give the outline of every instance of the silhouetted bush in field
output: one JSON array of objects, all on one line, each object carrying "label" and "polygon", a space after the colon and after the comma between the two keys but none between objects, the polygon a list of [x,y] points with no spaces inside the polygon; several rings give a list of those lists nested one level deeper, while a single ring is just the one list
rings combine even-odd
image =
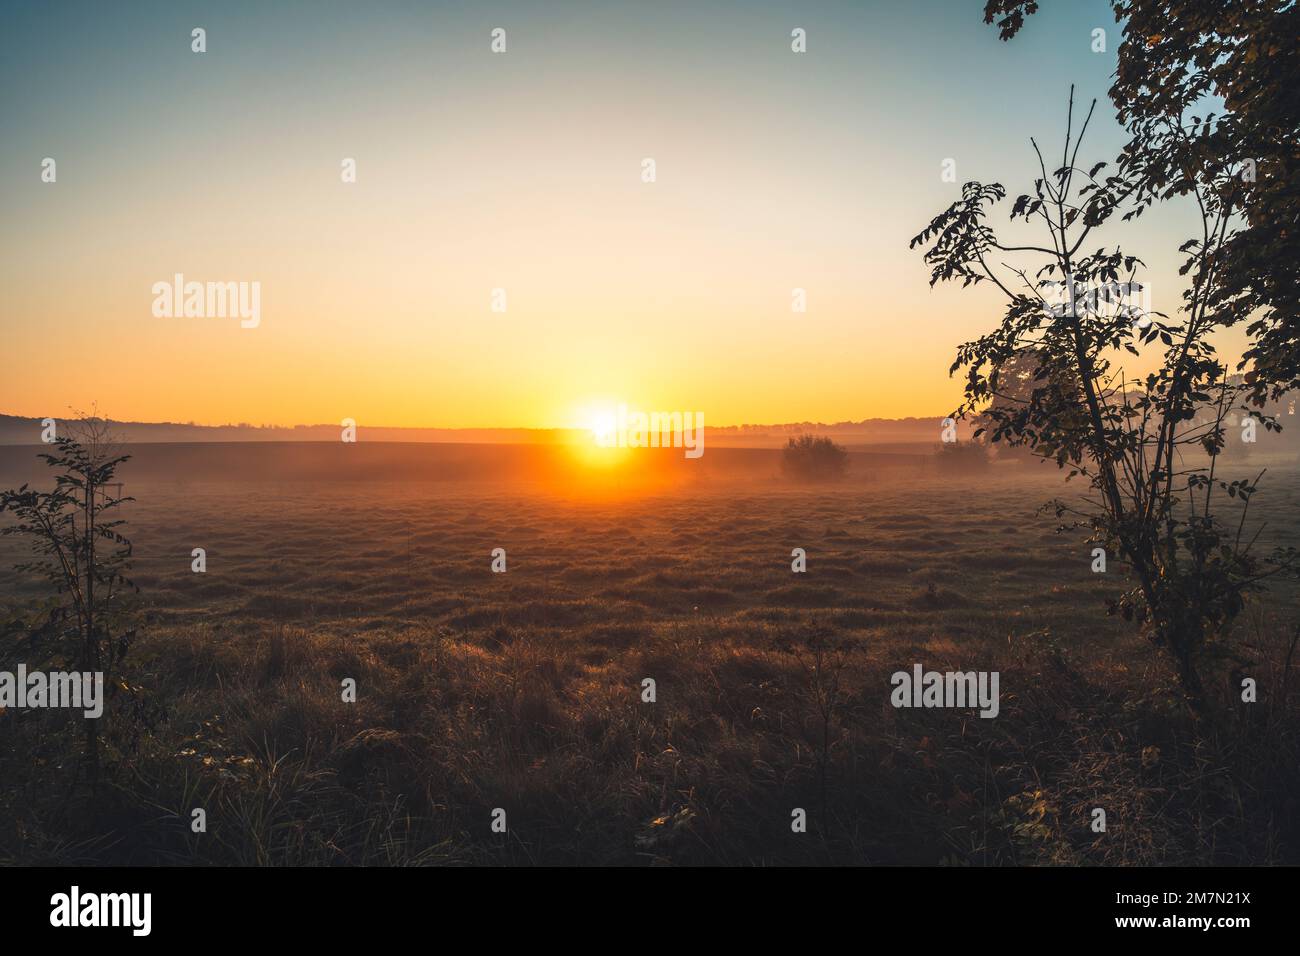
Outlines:
[{"label": "silhouetted bush in field", "polygon": [[936,464],[939,470],[946,474],[968,473],[984,471],[989,468],[990,460],[988,446],[979,442],[967,441],[941,444],[936,454]]},{"label": "silhouetted bush in field", "polygon": [[787,478],[804,481],[836,480],[843,477],[847,470],[848,459],[846,450],[828,437],[820,437],[807,434],[789,440],[782,454],[782,471]]}]

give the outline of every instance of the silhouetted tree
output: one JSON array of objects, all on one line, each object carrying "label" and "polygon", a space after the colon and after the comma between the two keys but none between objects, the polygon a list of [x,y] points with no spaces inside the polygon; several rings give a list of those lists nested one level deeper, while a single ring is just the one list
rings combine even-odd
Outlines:
[{"label": "silhouetted tree", "polygon": [[[65,652],[80,671],[105,673],[105,694],[110,692],[119,661],[125,655],[134,632],[124,629],[123,593],[136,590],[127,577],[132,544],[118,531],[125,522],[109,518],[126,499],[108,494],[118,466],[130,457],[118,454],[106,421],[91,415],[70,426],[75,435],[56,437],[53,451],[38,456],[57,473],[52,491],[36,491],[27,486],[0,492],[0,514],[9,514],[15,520],[0,530],[0,534],[28,537],[38,558],[14,566],[18,572],[34,572],[53,584],[56,596],[36,609],[36,619],[25,626],[30,649],[47,657]],[[92,784],[97,782],[100,763],[99,726],[101,718],[84,720],[86,759]]]},{"label": "silhouetted tree", "polygon": [[[1140,302],[1139,260],[1117,248],[1085,251],[1087,237],[1125,205],[1149,203],[1141,167],[1123,161],[1115,174],[1098,179],[1105,162],[1082,170],[1076,161],[1093,109],[1074,135],[1073,89],[1060,165],[1051,173],[1035,141],[1041,176],[1011,207],[1011,218],[1043,229],[1038,243],[1004,244],[988,221],[988,212],[1007,195],[1001,184],[965,183],[961,197],[912,240],[911,246],[928,245],[924,259],[932,266],[931,283],[959,278],[965,286],[990,281],[1006,296],[1006,313],[998,328],[960,347],[951,371],[966,369],[965,399],[956,416],[984,414],[990,439],[1022,445],[1089,481],[1096,495],[1056,504],[1057,516],[1071,515],[1130,565],[1138,585],[1112,604],[1113,610],[1141,621],[1150,640],[1169,651],[1191,706],[1201,714],[1205,700],[1199,665],[1208,653],[1227,653],[1216,639],[1263,578],[1295,565],[1295,549],[1276,552],[1268,561],[1257,560],[1241,542],[1245,511],[1259,479],[1222,480],[1215,472],[1226,439],[1225,416],[1245,410],[1246,384],[1233,384],[1210,342],[1211,335],[1240,319],[1240,302],[1227,296],[1214,263],[1220,260],[1236,208],[1224,183],[1188,180],[1200,211],[1201,236],[1183,244],[1190,281],[1179,320],[1149,310]],[[1139,345],[1164,349],[1160,369],[1140,379],[1129,378],[1112,361],[1124,351],[1139,355]],[[1242,502],[1241,522],[1232,530],[1221,525],[1210,503],[1217,491]],[[1210,455],[1209,467],[1185,467],[1181,449],[1197,444]],[[1208,407],[1213,411],[1200,425],[1193,420]]]}]

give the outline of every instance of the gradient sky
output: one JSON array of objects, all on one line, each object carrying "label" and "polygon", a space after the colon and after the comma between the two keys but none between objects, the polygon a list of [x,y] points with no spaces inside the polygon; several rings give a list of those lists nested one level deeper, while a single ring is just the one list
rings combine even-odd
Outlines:
[{"label": "gradient sky", "polygon": [[[982,0],[851,2],[186,3],[74,4],[32,0],[0,7],[0,308],[5,350],[0,413],[55,417],[93,402],[114,419],[285,424],[356,419],[361,425],[550,427],[583,424],[584,410],[622,400],[635,408],[701,410],[711,425],[944,414],[960,400],[960,384],[946,375],[957,344],[993,325],[1001,311],[994,291],[928,287],[928,270],[906,241],[960,191],[939,177],[943,159],[956,159],[958,179],[1001,180],[1015,196],[1037,173],[1028,136],[1059,149],[1068,89],[1102,100],[1081,160],[1111,158],[1123,139],[1106,96],[1120,34],[1104,0],[1047,4],[1011,45],[982,23]],[[151,285],[178,272],[197,280],[261,281],[262,325],[246,331],[233,319],[154,318]],[[1176,244],[1192,233],[1188,209],[1167,205],[1116,237],[1151,265],[1156,307],[1173,312],[1179,297]],[[507,29],[509,52],[489,52],[491,28]],[[791,288],[808,289],[808,313],[790,312]],[[490,312],[491,288],[508,290],[509,312]],[[357,158],[358,183],[340,183],[342,158]],[[792,28],[808,30],[808,53],[790,53]],[[190,52],[192,27],[207,29],[208,53]],[[1108,53],[1090,51],[1093,28],[1108,29]],[[40,161],[56,158],[58,183],[41,183]],[[640,182],[641,158],[656,159],[658,182]]]}]

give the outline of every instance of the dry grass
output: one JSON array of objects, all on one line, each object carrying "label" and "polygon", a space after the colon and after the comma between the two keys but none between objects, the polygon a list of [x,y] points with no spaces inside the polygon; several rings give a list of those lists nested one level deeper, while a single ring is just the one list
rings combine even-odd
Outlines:
[{"label": "dry grass", "polygon": [[[0,717],[0,860],[25,863],[404,864],[792,864],[1259,864],[1300,862],[1296,706],[1279,700],[1296,593],[1284,591],[1253,607],[1236,632],[1256,657],[1261,704],[1236,705],[1221,682],[1225,718],[1214,732],[1199,732],[1182,711],[1161,657],[1101,609],[1119,581],[1089,572],[1089,549],[1034,513],[1049,488],[974,478],[967,484],[849,487],[804,492],[769,489],[588,502],[555,497],[436,493],[372,484],[134,487],[132,522],[148,622],[132,655],[132,677],[166,713],[151,728],[118,718],[112,784],[95,804],[73,782],[71,728],[44,712]],[[888,675],[919,661],[928,669],[1000,670],[1002,714],[988,721],[967,710],[893,710]],[[829,671],[812,664],[811,635],[847,645],[825,721]],[[1277,478],[1257,503],[1294,525],[1298,482]],[[509,573],[489,573],[493,547],[508,549]],[[190,548],[207,548],[208,573],[190,573]],[[808,549],[808,573],[790,573],[791,548]],[[808,833],[791,833],[793,807],[808,809]],[[491,833],[490,812],[505,807],[510,832]],[[1089,830],[1092,807],[1107,809],[1107,833]],[[190,832],[192,808],[207,810],[207,833]],[[641,702],[642,678],[656,679],[658,702]],[[357,704],[339,699],[344,678],[357,681]]]}]

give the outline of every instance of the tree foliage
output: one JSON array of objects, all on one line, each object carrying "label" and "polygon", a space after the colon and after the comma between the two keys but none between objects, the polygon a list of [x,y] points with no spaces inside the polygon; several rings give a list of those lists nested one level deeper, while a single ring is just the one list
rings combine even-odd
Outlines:
[{"label": "tree foliage", "polygon": [[[1300,155],[1300,6],[1292,0],[1110,0],[1116,20],[1123,28],[1116,73],[1109,94],[1130,137],[1120,161],[1129,173],[1137,207],[1175,196],[1210,197],[1215,206],[1233,212],[1211,259],[1199,256],[1189,267],[1197,281],[1215,283],[1215,306],[1227,324],[1245,322],[1252,342],[1243,360],[1256,406],[1300,386]],[[984,22],[997,25],[1004,41],[1015,36],[1039,7],[1038,0],[986,0]]]},{"label": "tree foliage", "polygon": [[[130,456],[117,454],[105,420],[88,416],[73,425],[74,435],[55,438],[53,451],[38,456],[56,473],[53,490],[41,491],[26,486],[0,492],[0,513],[12,517],[0,534],[26,537],[32,545],[33,559],[17,564],[14,570],[43,578],[52,586],[53,594],[24,613],[11,615],[6,623],[6,637],[19,640],[4,651],[71,665],[84,672],[104,672],[106,690],[114,691],[114,678],[134,636],[124,598],[137,590],[126,576],[130,563],[132,544],[122,533],[123,521],[114,517],[118,508],[130,499],[108,494],[118,467]],[[87,759],[93,781],[99,767],[99,737],[97,720],[85,720]]]},{"label": "tree foliage", "polygon": [[[1056,513],[1090,529],[1092,538],[1128,562],[1137,584],[1112,604],[1113,610],[1139,622],[1154,643],[1169,650],[1190,703],[1200,713],[1205,699],[1200,670],[1207,657],[1229,653],[1219,638],[1262,579],[1293,566],[1294,553],[1280,552],[1260,560],[1242,538],[1246,511],[1260,476],[1227,480],[1215,472],[1228,435],[1225,423],[1231,412],[1252,413],[1262,428],[1275,428],[1277,422],[1246,405],[1250,385],[1233,382],[1210,341],[1216,332],[1239,321],[1245,308],[1216,264],[1223,261],[1235,195],[1221,179],[1187,181],[1200,211],[1200,234],[1183,243],[1183,274],[1190,277],[1178,317],[1153,312],[1143,303],[1142,261],[1118,246],[1089,247],[1090,234],[1119,215],[1119,222],[1133,218],[1152,201],[1146,159],[1127,149],[1109,175],[1106,161],[1080,167],[1078,156],[1095,104],[1076,133],[1072,90],[1060,162],[1051,168],[1033,139],[1041,176],[1010,205],[1009,220],[1038,238],[1011,243],[990,223],[990,215],[1008,195],[1000,184],[965,183],[961,196],[912,239],[931,267],[931,283],[959,280],[963,286],[991,283],[1005,296],[1005,314],[997,328],[960,347],[951,371],[965,370],[965,398],[956,416],[983,416],[976,435],[1025,447],[1088,481],[1092,493],[1076,501],[1057,501]],[[1118,360],[1154,349],[1160,356],[1159,368],[1142,377],[1127,375]],[[1218,495],[1240,502],[1241,515],[1235,527],[1223,525],[1212,502]],[[1179,121],[1171,118],[1158,136],[1179,138]]]}]

